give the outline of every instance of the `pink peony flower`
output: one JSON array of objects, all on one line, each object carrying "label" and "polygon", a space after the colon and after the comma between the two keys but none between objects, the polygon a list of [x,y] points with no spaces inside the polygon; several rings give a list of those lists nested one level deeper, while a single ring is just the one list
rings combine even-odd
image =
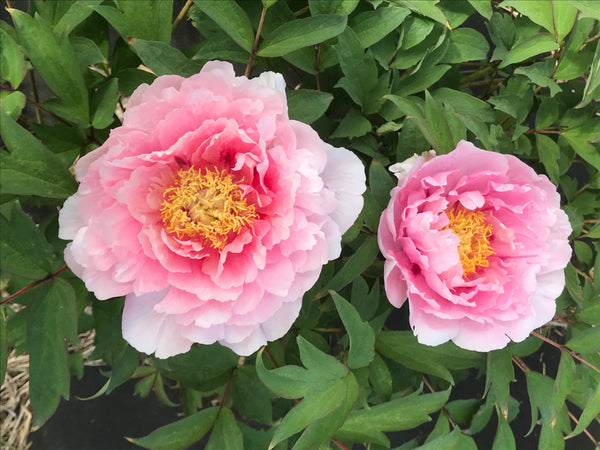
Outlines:
[{"label": "pink peony flower", "polygon": [[408,297],[410,308],[410,323],[420,343],[436,346],[450,340],[464,349],[484,351],[502,348],[511,340],[522,341],[533,330],[551,320],[556,310],[555,300],[562,292],[564,285],[564,269],[572,255],[568,240],[571,230],[567,215],[559,208],[560,198],[554,186],[545,176],[536,174],[532,169],[515,157],[481,150],[462,140],[450,154],[435,157],[434,153],[416,158],[411,169],[399,175],[399,185],[391,191],[391,200],[382,215],[379,227],[379,244],[385,259],[385,286],[389,301],[396,307],[400,307]]},{"label": "pink peony flower", "polygon": [[150,85],[141,85],[130,98],[123,122],[101,147],[80,159],[76,166],[79,191],[67,200],[59,215],[61,239],[71,240],[64,253],[68,266],[100,300],[126,295],[122,324],[124,338],[140,351],[163,358],[187,351],[193,343],[210,344],[217,341],[240,354],[249,355],[268,341],[284,336],[299,313],[303,294],[317,281],[322,265],[341,254],[341,235],[352,225],[362,208],[365,179],[363,164],[351,151],[326,145],[309,125],[288,119],[283,76],[268,71],[257,78],[236,77],[231,64],[218,61],[207,63],[200,73],[187,79],[177,76],[160,76]]}]

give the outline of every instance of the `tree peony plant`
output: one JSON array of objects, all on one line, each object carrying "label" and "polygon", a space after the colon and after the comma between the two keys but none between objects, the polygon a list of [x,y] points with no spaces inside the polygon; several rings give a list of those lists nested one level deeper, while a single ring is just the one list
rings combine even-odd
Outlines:
[{"label": "tree peony plant", "polygon": [[385,259],[385,288],[389,301],[397,308],[409,299],[411,327],[421,343],[433,346],[451,340],[460,347],[471,350],[486,351],[502,348],[511,340],[522,341],[536,328],[551,320],[556,310],[555,300],[561,293],[565,284],[564,269],[572,255],[568,240],[571,230],[567,216],[560,208],[560,198],[553,184],[543,175],[537,175],[532,169],[515,157],[482,150],[462,140],[454,151],[438,157],[431,153],[414,159],[412,167],[401,164],[391,169],[398,170],[399,185],[391,191],[391,200],[382,215],[379,227],[379,244]]},{"label": "tree peony plant", "polygon": [[186,79],[179,76],[160,76],[150,85],[141,85],[130,98],[122,125],[114,130],[102,146],[79,160],[75,169],[80,185],[77,193],[68,199],[60,212],[60,238],[73,241],[65,249],[65,260],[71,269],[100,300],[126,295],[122,324],[123,336],[138,350],[164,358],[187,351],[193,343],[210,344],[217,341],[242,355],[250,355],[266,342],[283,336],[299,314],[303,294],[317,281],[322,265],[341,254],[341,235],[352,225],[362,208],[365,179],[363,165],[352,152],[325,144],[311,127],[288,118],[283,76],[268,71],[255,79],[236,77],[231,63],[213,61],[206,64],[200,73]]}]

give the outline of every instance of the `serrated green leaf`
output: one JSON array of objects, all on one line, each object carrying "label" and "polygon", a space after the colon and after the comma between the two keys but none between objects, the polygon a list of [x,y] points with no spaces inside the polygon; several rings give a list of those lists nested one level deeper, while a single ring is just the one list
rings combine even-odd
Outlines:
[{"label": "serrated green leaf", "polygon": [[300,89],[296,90],[291,90],[287,92],[288,108],[290,119],[297,120],[304,123],[310,124],[322,116],[326,111],[333,99],[333,95],[321,91],[306,89]]},{"label": "serrated green leaf", "polygon": [[46,240],[42,232],[23,211],[16,201],[6,206],[8,214],[4,215],[0,214],[0,268],[5,272],[16,274],[27,279],[42,279],[52,271],[55,258],[52,247]]},{"label": "serrated green leaf", "polygon": [[68,400],[70,375],[67,350],[64,342],[65,338],[74,344],[78,344],[77,331],[77,315],[75,301],[75,294],[70,284],[59,278],[55,278],[45,296],[35,299],[28,316],[27,333],[27,345],[30,356],[30,397],[34,412],[34,418],[33,423],[38,426],[43,424],[55,411],[60,401],[61,396]]},{"label": "serrated green leaf", "polygon": [[132,38],[168,43],[171,38],[173,2],[169,0],[156,1],[152,0],[137,0],[135,1],[120,1],[117,3],[118,9],[107,5],[95,6],[93,9],[100,14],[114,27],[124,40]]},{"label": "serrated green leaf", "polygon": [[349,24],[356,34],[363,48],[366,48],[378,42],[390,33],[399,27],[406,17],[410,14],[410,10],[405,8],[391,6],[379,8],[373,11],[365,11],[355,16],[351,19]]},{"label": "serrated green leaf", "polygon": [[0,151],[1,166],[0,171],[0,189],[4,194],[33,195],[60,199],[64,199],[73,194],[78,187],[72,176],[58,157],[51,152],[42,144],[0,109],[0,128],[3,139],[10,152]]},{"label": "serrated green leaf", "polygon": [[212,427],[219,411],[219,407],[211,407],[203,410],[185,418],[161,427],[144,437],[140,438],[126,438],[131,442],[139,446],[155,450],[169,450],[182,449],[188,447],[202,438]]},{"label": "serrated green leaf", "polygon": [[166,43],[155,41],[149,41],[138,39],[131,39],[129,42],[145,65],[149,67],[157,76],[174,74],[188,77],[199,72],[202,66],[197,62],[189,60],[183,53]]},{"label": "serrated green leaf", "polygon": [[220,410],[208,443],[205,450],[221,450],[225,449],[230,450],[243,450],[243,437],[241,431],[238,426],[235,417],[229,408],[223,407]]},{"label": "serrated green leaf", "polygon": [[14,89],[17,89],[25,76],[27,69],[25,58],[14,39],[4,30],[0,28],[0,77],[8,81]]},{"label": "serrated green leaf", "polygon": [[281,56],[301,48],[317,44],[332,38],[343,32],[346,26],[347,18],[343,16],[335,15],[319,15],[284,23],[268,35],[257,53],[258,56],[267,57],[274,57]]},{"label": "serrated green leaf", "polygon": [[589,353],[596,352],[600,351],[600,328],[592,327],[579,333],[569,340],[567,341],[566,346],[572,350],[579,353]]},{"label": "serrated green leaf", "polygon": [[360,316],[354,307],[338,294],[331,290],[330,293],[343,323],[349,336],[350,344],[350,348],[347,361],[349,368],[355,369],[369,365],[373,359],[374,355],[375,334],[368,322],[362,321]]},{"label": "serrated green leaf", "polygon": [[498,67],[503,68],[511,64],[518,63],[539,54],[556,50],[560,47],[551,34],[541,33],[521,41],[509,50],[507,54]]},{"label": "serrated green leaf", "polygon": [[50,28],[40,16],[34,18],[23,12],[15,9],[8,9],[16,26],[20,44],[25,50],[27,56],[50,88],[60,99],[71,107],[82,121],[87,121],[89,116],[87,91],[83,77],[77,65],[75,55],[71,46],[67,39],[58,40]]}]

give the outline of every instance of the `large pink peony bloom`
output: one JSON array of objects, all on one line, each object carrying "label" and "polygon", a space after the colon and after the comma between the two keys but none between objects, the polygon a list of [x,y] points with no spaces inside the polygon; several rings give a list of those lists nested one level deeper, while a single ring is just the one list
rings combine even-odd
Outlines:
[{"label": "large pink peony bloom", "polygon": [[341,236],[354,222],[362,208],[365,177],[361,162],[352,152],[325,144],[310,126],[288,119],[283,76],[268,72],[253,80],[236,76],[230,63],[210,62],[197,74],[187,79],[177,76],[161,76],[150,85],[141,85],[130,98],[122,126],[114,130],[104,145],[82,158],[75,167],[80,184],[78,192],[67,200],[60,213],[60,237],[71,241],[64,252],[67,264],[101,300],[126,295],[122,324],[124,337],[138,350],[163,358],[187,351],[193,343],[210,344],[217,341],[243,355],[251,354],[262,345],[285,334],[299,314],[303,294],[316,282],[323,264],[341,254]]},{"label": "large pink peony bloom", "polygon": [[385,259],[385,286],[389,301],[399,308],[408,297],[410,308],[410,323],[420,343],[436,346],[449,340],[466,349],[484,351],[502,348],[511,340],[522,341],[533,330],[552,319],[555,312],[555,300],[562,292],[564,285],[564,269],[572,254],[568,239],[571,229],[567,216],[559,207],[560,197],[547,177],[539,175],[515,157],[481,150],[462,140],[452,153],[436,157],[431,154],[414,158],[412,168],[407,164],[397,165],[400,170],[398,186],[392,190],[389,205],[382,215],[379,230],[379,244]]}]

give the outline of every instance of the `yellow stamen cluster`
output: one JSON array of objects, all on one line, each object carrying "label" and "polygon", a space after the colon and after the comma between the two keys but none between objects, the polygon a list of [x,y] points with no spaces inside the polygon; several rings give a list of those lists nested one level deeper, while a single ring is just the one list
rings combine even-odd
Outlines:
[{"label": "yellow stamen cluster", "polygon": [[492,234],[492,226],[486,222],[485,215],[480,211],[471,211],[467,210],[461,206],[458,206],[445,211],[450,221],[448,225],[441,229],[451,229],[454,234],[461,240],[458,249],[463,270],[463,277],[475,272],[478,267],[489,267],[488,257],[495,253],[492,248],[489,241]]},{"label": "yellow stamen cluster", "polygon": [[226,170],[210,169],[200,170],[192,168],[179,171],[172,185],[165,189],[163,196],[164,201],[161,206],[161,219],[166,231],[174,235],[179,239],[200,239],[214,248],[222,250],[228,242],[231,235],[239,233],[243,228],[251,225],[258,216],[253,205],[247,203],[239,186],[233,182],[230,174]]}]

